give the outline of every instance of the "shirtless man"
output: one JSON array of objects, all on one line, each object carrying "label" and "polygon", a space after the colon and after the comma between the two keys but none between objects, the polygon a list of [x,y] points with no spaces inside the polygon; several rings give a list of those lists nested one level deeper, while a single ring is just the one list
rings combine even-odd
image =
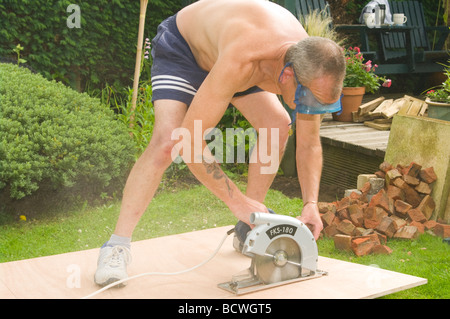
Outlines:
[{"label": "shirtless man", "polygon": [[[323,227],[319,214],[317,204],[322,164],[322,152],[319,135],[320,113],[336,111],[340,98],[345,69],[344,56],[339,46],[328,39],[309,37],[299,22],[289,11],[269,1],[255,0],[202,0],[182,9],[178,14],[162,22],[152,43],[153,64],[152,69],[153,102],[155,110],[155,124],[150,144],[132,169],[125,187],[120,215],[114,233],[101,249],[95,279],[97,284],[104,285],[127,277],[126,267],[130,257],[130,244],[133,231],[154,195],[164,172],[172,161],[171,153],[178,141],[171,140],[171,133],[180,126],[194,133],[194,120],[201,120],[203,130],[216,126],[231,103],[243,114],[257,131],[262,128],[278,128],[278,139],[269,135],[268,143],[277,143],[281,159],[287,139],[291,119],[276,95],[281,95],[289,107],[296,110],[297,164],[304,205],[300,219],[312,227],[313,235],[317,239]],[[233,214],[243,223],[249,224],[249,217],[254,212],[269,212],[263,202],[276,173],[270,174],[261,173],[264,166],[260,161],[250,163],[247,188],[245,196],[231,180],[227,178],[217,163],[212,163],[201,154],[181,154],[192,173],[210,190],[227,205]],[[312,100],[307,106],[303,101]],[[207,146],[204,140],[202,150]]]}]

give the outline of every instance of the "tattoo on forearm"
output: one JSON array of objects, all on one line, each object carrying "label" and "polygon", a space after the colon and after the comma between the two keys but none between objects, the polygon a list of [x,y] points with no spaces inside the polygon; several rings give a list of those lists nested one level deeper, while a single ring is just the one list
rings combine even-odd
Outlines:
[{"label": "tattoo on forearm", "polygon": [[229,178],[223,172],[217,162],[208,163],[203,160],[202,162],[206,169],[207,174],[212,174],[214,179],[219,180],[224,178],[225,182],[230,197],[233,197],[233,191],[231,187]]}]

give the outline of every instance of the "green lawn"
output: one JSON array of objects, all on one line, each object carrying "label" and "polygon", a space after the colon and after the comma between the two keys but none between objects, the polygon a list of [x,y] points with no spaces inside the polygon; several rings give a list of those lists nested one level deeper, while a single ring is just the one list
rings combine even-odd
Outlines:
[{"label": "green lawn", "polygon": [[[113,230],[119,213],[120,203],[116,201],[99,207],[90,207],[83,205],[70,212],[55,214],[37,219],[28,217],[25,222],[18,217],[0,217],[0,262],[5,262],[100,247],[109,237]],[[408,274],[428,279],[428,284],[386,296],[386,298],[450,298],[450,245],[443,243],[441,238],[425,234],[415,241],[390,240],[387,245],[394,250],[390,256],[375,255],[357,257],[353,254],[335,250],[332,239],[322,239],[318,241],[319,255],[367,265],[375,265],[381,268]],[[133,241],[198,230],[235,224],[236,220],[223,203],[202,186],[197,185],[182,189],[172,188],[165,189],[156,196],[135,230]],[[266,199],[266,205],[281,214],[296,216],[302,203],[300,199],[290,199],[279,192],[271,190]]]}]

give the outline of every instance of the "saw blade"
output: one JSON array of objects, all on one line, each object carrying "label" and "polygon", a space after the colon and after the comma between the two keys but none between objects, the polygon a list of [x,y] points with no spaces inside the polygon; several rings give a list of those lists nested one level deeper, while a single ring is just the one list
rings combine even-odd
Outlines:
[{"label": "saw blade", "polygon": [[256,255],[254,258],[256,273],[259,279],[266,284],[271,284],[296,278],[301,275],[301,252],[296,241],[288,237],[280,237],[270,243],[266,250],[265,255]]}]

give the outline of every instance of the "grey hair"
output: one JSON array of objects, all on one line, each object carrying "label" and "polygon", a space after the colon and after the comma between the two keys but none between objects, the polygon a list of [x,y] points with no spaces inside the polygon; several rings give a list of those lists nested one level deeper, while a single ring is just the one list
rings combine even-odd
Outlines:
[{"label": "grey hair", "polygon": [[327,38],[311,36],[304,39],[289,48],[286,53],[285,59],[285,63],[291,63],[298,79],[301,84],[306,85],[315,79],[325,76],[332,76],[337,84],[333,93],[334,96],[339,95],[341,91],[346,69],[345,58],[343,50],[336,42]]}]

